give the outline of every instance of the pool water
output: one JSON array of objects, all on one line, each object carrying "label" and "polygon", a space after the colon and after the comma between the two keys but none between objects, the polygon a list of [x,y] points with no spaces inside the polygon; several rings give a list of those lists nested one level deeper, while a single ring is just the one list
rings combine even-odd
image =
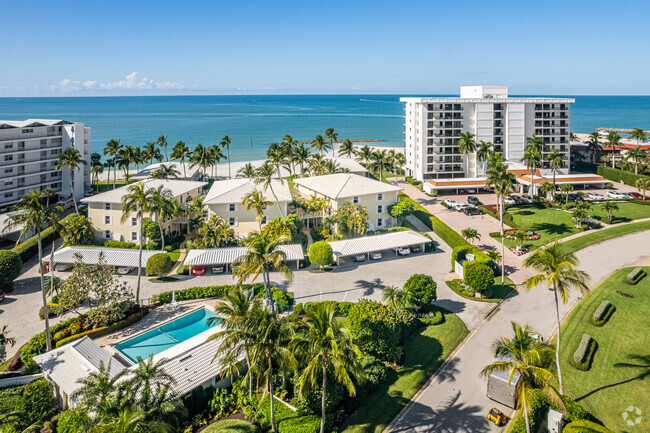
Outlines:
[{"label": "pool water", "polygon": [[208,319],[214,317],[218,317],[215,313],[203,308],[163,325],[117,345],[114,347],[132,361],[137,364],[139,357],[145,360],[205,331],[209,329]]}]

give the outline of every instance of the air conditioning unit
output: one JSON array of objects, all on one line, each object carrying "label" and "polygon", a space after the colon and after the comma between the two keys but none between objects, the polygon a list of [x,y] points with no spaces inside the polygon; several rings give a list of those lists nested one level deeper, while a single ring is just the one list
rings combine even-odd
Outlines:
[{"label": "air conditioning unit", "polygon": [[548,432],[551,433],[562,433],[562,428],[563,414],[555,410],[549,409],[547,418]]}]

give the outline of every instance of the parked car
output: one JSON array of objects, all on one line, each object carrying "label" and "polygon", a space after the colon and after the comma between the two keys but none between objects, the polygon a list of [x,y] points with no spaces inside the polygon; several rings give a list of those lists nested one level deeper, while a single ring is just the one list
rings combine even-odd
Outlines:
[{"label": "parked car", "polygon": [[5,299],[6,295],[4,291],[0,290],[0,302],[1,302]]},{"label": "parked car", "polygon": [[133,268],[127,267],[117,267],[117,273],[120,275],[125,275],[129,273],[133,270]]},{"label": "parked car", "polygon": [[356,262],[362,262],[366,260],[366,255],[364,254],[358,254],[354,256],[353,257],[353,261]]},{"label": "parked car", "polygon": [[397,249],[397,254],[400,255],[408,255],[412,252],[411,251],[409,247],[401,247]]},{"label": "parked car", "polygon": [[504,203],[507,204],[516,204],[515,200],[511,197],[507,197],[504,199]]},{"label": "parked car", "polygon": [[370,259],[375,260],[380,260],[382,258],[382,254],[379,252],[372,252],[374,253],[370,253]]},{"label": "parked car", "polygon": [[205,267],[203,266],[197,266],[192,268],[192,274],[196,276],[199,276],[204,274],[205,272]]},{"label": "parked car", "polygon": [[467,215],[471,216],[484,214],[485,213],[481,210],[475,207],[469,207],[463,210],[463,212]]},{"label": "parked car", "polygon": [[472,196],[468,196],[467,200],[468,204],[475,206],[481,205],[483,203],[477,198],[479,197]]},{"label": "parked car", "polygon": [[225,271],[225,265],[215,265],[217,266],[212,266],[211,271],[214,274],[220,273],[224,273]]},{"label": "parked car", "polygon": [[453,209],[458,212],[462,212],[466,209],[472,206],[468,205],[469,204],[457,204]]},{"label": "parked car", "polygon": [[642,194],[641,194],[637,192],[629,192],[631,193],[627,193],[633,197],[633,198],[642,200],[643,198]]},{"label": "parked car", "polygon": [[59,200],[59,204],[61,204],[65,209],[69,209],[73,207],[74,205],[74,203],[72,199],[66,199],[68,200],[60,201]]},{"label": "parked car", "polygon": [[609,198],[619,199],[623,199],[628,198],[628,195],[625,193],[620,192],[611,190],[609,190],[608,192],[607,190],[606,196]]},{"label": "parked car", "polygon": [[64,271],[70,270],[73,266],[72,264],[60,263],[59,264],[55,264],[55,271],[59,272]]},{"label": "parked car", "polygon": [[449,208],[453,208],[458,204],[455,200],[451,199],[447,199],[443,201],[443,204],[447,205]]},{"label": "parked car", "polygon": [[528,195],[522,195],[524,196],[520,196],[528,203],[532,203],[534,202],[534,198],[532,196]]},{"label": "parked car", "polygon": [[526,201],[519,196],[515,195],[514,195],[510,198],[517,204],[522,204],[526,202]]},{"label": "parked car", "polygon": [[573,193],[574,194],[569,194],[568,197],[569,201],[584,201],[584,199],[581,194]]},{"label": "parked car", "polygon": [[585,197],[596,200],[604,199],[604,196],[600,194],[593,192],[589,192],[585,194]]},{"label": "parked car", "polygon": [[415,246],[411,246],[410,249],[412,253],[418,253],[422,252],[422,247],[419,245],[413,245]]}]

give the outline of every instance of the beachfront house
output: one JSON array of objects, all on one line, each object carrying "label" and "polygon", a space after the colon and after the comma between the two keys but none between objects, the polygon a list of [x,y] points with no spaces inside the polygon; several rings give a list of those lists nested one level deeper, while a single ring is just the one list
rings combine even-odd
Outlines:
[{"label": "beachfront house", "polygon": [[[259,231],[259,224],[257,220],[255,211],[248,211],[246,206],[242,205],[242,201],[247,194],[255,190],[260,191],[271,204],[264,211],[263,225],[274,219],[287,214],[289,204],[292,200],[290,189],[287,181],[272,180],[269,189],[261,185],[256,185],[252,179],[232,179],[214,182],[203,202],[208,211],[208,218],[215,214],[220,216],[231,225],[237,237],[244,237],[252,231]],[[278,207],[278,202],[282,212]]]},{"label": "beachfront house", "polygon": [[[98,238],[102,239],[133,242],[138,244],[140,240],[140,232],[139,223],[136,212],[131,212],[126,220],[122,223],[122,199],[128,192],[129,185],[82,199],[81,201],[88,204],[88,218],[97,232]],[[157,189],[160,185],[169,190],[173,199],[177,201],[182,208],[186,208],[193,200],[201,195],[203,188],[208,183],[194,181],[153,179],[144,182],[147,189]],[[187,233],[189,221],[187,217],[181,216],[163,222],[163,231],[165,235]],[[145,217],[155,219],[154,215],[145,213]]]},{"label": "beachfront house", "polygon": [[388,208],[398,202],[398,194],[401,188],[369,178],[349,173],[338,173],[326,175],[295,179],[294,183],[298,192],[307,198],[315,197],[327,199],[330,212],[334,212],[347,201],[359,206],[365,206],[368,211],[368,222],[370,230],[376,230],[392,226],[394,221],[389,212]]}]

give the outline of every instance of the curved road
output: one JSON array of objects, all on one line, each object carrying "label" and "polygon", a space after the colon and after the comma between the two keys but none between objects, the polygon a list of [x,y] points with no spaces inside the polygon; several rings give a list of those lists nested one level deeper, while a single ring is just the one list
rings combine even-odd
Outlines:
[{"label": "curved road", "polygon": [[[521,324],[528,323],[545,336],[551,335],[555,327],[555,312],[552,292],[545,288],[539,287],[528,292],[520,291],[503,303],[476,327],[439,370],[385,430],[389,432],[467,432],[478,433],[502,430],[485,420],[486,414],[491,407],[496,407],[509,414],[511,410],[487,398],[485,380],[478,376],[480,370],[494,360],[491,345],[496,336],[511,335],[511,319]],[[580,268],[592,276],[590,287],[594,287],[611,273],[650,254],[650,230],[609,240],[582,250],[576,253],[580,263]],[[561,314],[566,314],[581,297],[575,292],[567,305],[561,306]],[[518,276],[530,271],[521,269]]]}]

